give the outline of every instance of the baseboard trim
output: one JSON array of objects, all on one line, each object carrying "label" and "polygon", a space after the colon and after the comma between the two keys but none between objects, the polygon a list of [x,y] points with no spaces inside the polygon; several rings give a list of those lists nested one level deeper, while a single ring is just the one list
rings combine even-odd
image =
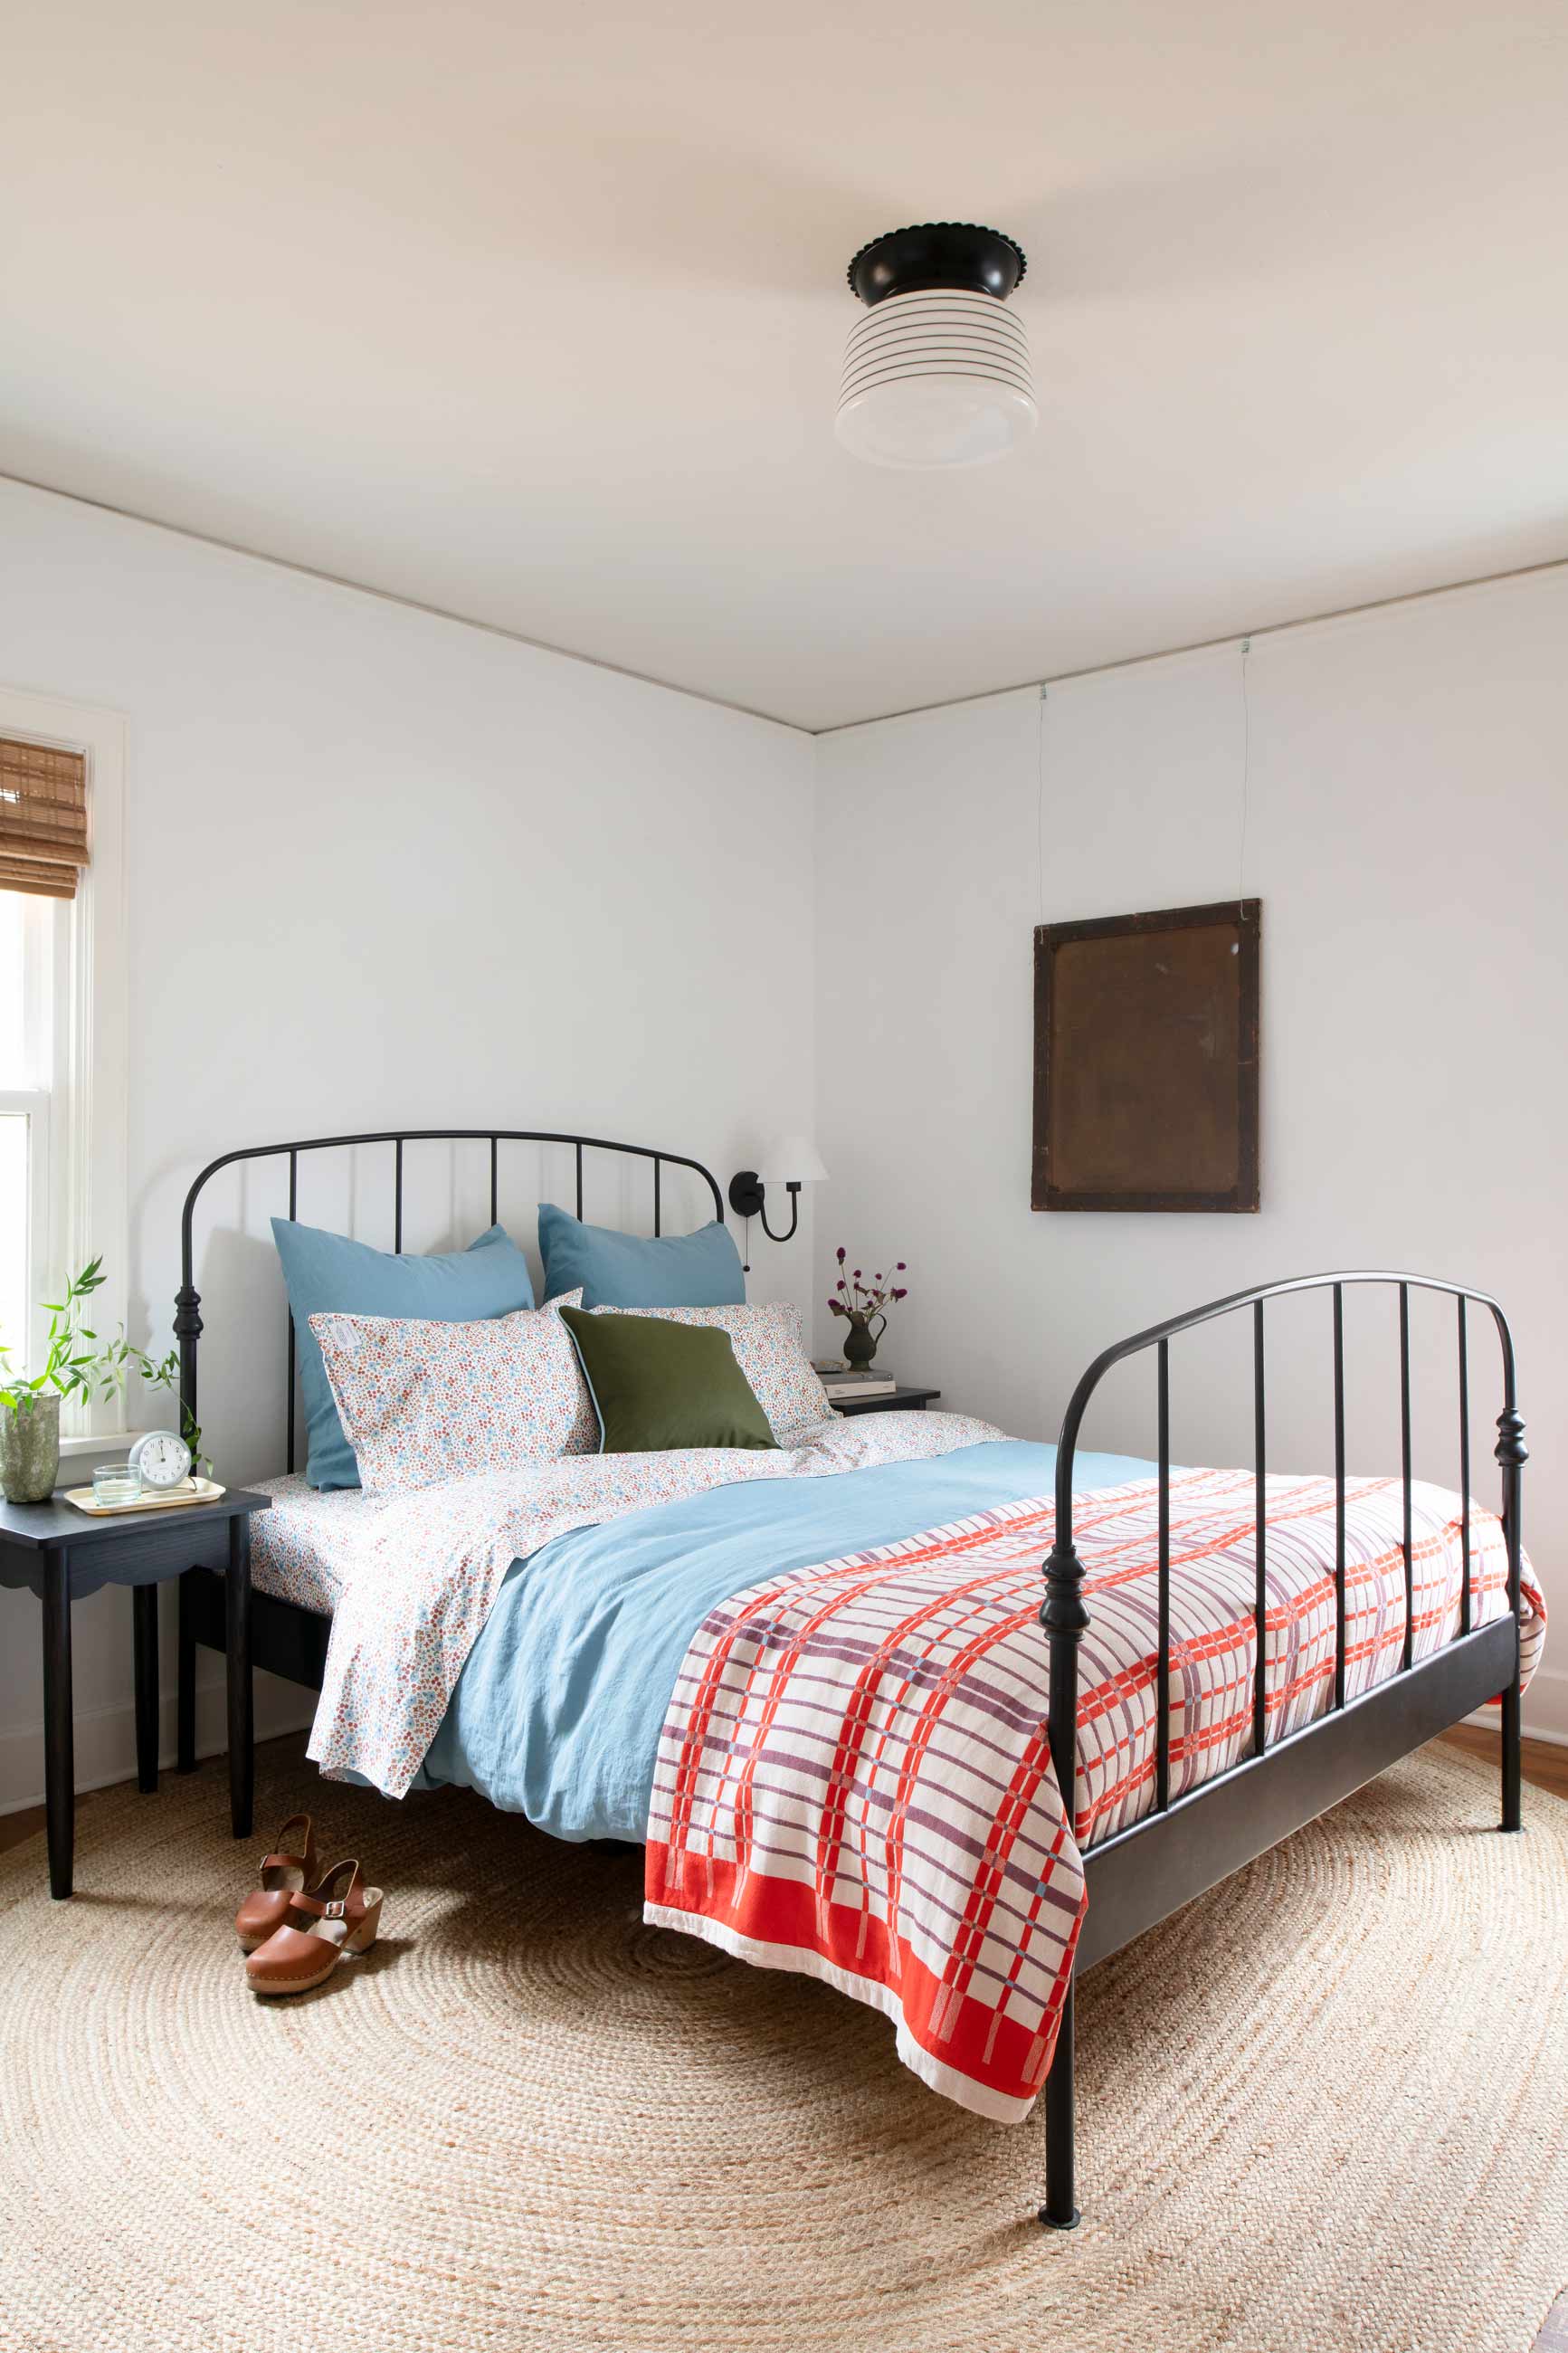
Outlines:
[{"label": "baseboard trim", "polygon": [[1568,1746],[1568,1669],[1543,1663],[1536,1672],[1523,1698],[1522,1725],[1525,1735]]},{"label": "baseboard trim", "polygon": [[[133,1704],[128,1702],[79,1712],[75,1715],[76,1789],[79,1795],[133,1779],[136,1772]],[[0,1816],[44,1804],[42,1722],[0,1734]],[[256,1736],[261,1740],[310,1726],[314,1706],[296,1687],[262,1673],[255,1678]],[[198,1687],[196,1696],[196,1752],[203,1760],[227,1754],[226,1691],[221,1680]],[[160,1770],[173,1770],[176,1754],[176,1694],[171,1690],[160,1694]]]},{"label": "baseboard trim", "polygon": [[[1568,1746],[1568,1669],[1544,1665],[1538,1668],[1523,1697],[1521,1728],[1525,1737],[1557,1746]],[[1466,1721],[1481,1726],[1496,1728],[1499,1721],[1496,1708],[1489,1707],[1471,1715]]]}]

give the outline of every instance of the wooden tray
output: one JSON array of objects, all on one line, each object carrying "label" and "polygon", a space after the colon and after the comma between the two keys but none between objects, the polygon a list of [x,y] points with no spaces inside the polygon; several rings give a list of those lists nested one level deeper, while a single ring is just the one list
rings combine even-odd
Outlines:
[{"label": "wooden tray", "polygon": [[105,1504],[97,1499],[90,1486],[65,1491],[64,1500],[90,1516],[104,1516],[172,1509],[215,1501],[226,1492],[222,1484],[205,1479],[193,1477],[179,1488],[158,1494],[145,1493],[133,1502]]}]

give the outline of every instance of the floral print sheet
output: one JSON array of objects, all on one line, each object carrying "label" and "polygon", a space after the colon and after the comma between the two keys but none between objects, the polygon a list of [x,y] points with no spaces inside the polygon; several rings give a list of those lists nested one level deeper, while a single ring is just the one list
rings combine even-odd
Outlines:
[{"label": "floral print sheet", "polygon": [[958,1414],[891,1412],[847,1419],[836,1417],[784,1432],[780,1450],[696,1449],[637,1454],[581,1455],[455,1480],[384,1501],[358,1543],[338,1604],[309,1755],[330,1778],[356,1773],[392,1797],[406,1793],[441,1723],[462,1669],[510,1567],[561,1535],[744,1480],[822,1477],[896,1461],[928,1460],[1004,1435],[988,1424]]},{"label": "floral print sheet", "polygon": [[314,1490],[301,1472],[250,1482],[273,1499],[273,1508],[251,1516],[251,1580],[256,1588],[319,1615],[331,1616],[337,1607],[361,1541],[383,1507],[358,1488]]}]

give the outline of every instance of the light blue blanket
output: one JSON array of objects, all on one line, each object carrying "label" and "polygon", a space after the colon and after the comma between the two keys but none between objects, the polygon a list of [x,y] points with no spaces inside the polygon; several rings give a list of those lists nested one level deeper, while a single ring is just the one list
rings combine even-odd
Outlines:
[{"label": "light blue blanket", "polygon": [[[644,1838],[658,1737],[681,1662],[695,1630],[711,1608],[765,1577],[905,1538],[984,1509],[1052,1493],[1056,1448],[1006,1440],[978,1444],[939,1457],[788,1482],[736,1483],[563,1535],[512,1565],[469,1658],[416,1786],[466,1785],[562,1839]],[[1079,1455],[1074,1492],[1107,1487],[1151,1475],[1153,1466],[1129,1457]]]}]

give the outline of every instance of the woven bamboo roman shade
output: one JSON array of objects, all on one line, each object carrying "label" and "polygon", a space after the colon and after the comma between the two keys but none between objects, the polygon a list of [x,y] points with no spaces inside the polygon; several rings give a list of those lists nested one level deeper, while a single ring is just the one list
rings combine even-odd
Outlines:
[{"label": "woven bamboo roman shade", "polygon": [[68,900],[75,896],[79,873],[89,865],[85,758],[82,754],[0,737],[0,889]]}]

